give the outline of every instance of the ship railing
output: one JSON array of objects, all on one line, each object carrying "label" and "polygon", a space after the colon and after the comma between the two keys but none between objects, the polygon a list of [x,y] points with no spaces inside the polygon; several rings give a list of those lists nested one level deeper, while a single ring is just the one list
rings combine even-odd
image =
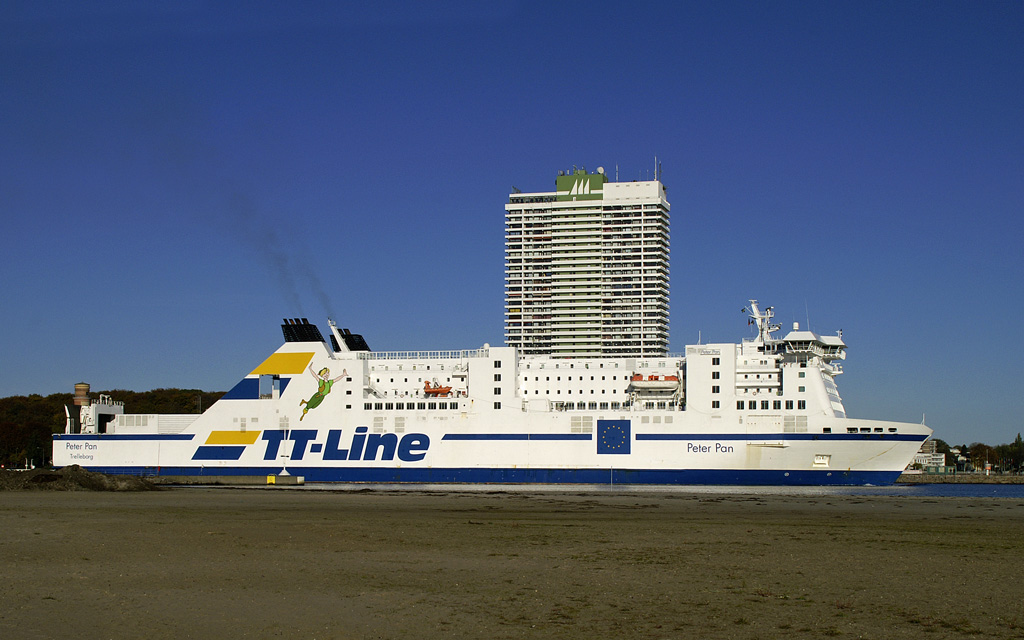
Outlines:
[{"label": "ship railing", "polygon": [[390,351],[368,352],[357,352],[358,359],[365,360],[426,360],[459,359],[489,357],[489,348],[481,348],[473,350],[448,350],[426,351]]},{"label": "ship railing", "polygon": [[821,368],[828,373],[831,373],[834,377],[834,375],[838,375],[843,373],[842,365],[840,363],[834,362],[823,361],[821,364]]}]

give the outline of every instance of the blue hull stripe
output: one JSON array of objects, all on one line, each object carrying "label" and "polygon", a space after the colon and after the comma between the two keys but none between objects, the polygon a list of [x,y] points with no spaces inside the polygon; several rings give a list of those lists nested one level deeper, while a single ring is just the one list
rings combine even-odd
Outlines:
[{"label": "blue hull stripe", "polygon": [[150,441],[154,440],[161,441],[189,441],[195,438],[195,434],[53,434],[53,440],[116,440],[129,441],[134,440],[139,441],[146,440]]},{"label": "blue hull stripe", "polygon": [[[754,470],[691,469],[687,470],[625,469],[534,469],[512,468],[426,468],[338,467],[310,467],[288,466],[288,475],[304,477],[307,482],[437,483],[583,484],[722,485],[890,485],[900,476],[900,471]],[[152,476],[182,475],[187,476],[249,475],[254,476],[276,475],[283,471],[281,467],[107,467],[86,466],[91,470],[107,473]]]},{"label": "blue hull stripe", "polygon": [[927,436],[910,434],[856,433],[836,433],[832,434],[814,433],[788,433],[710,434],[662,434],[642,433],[635,436],[636,440],[668,441],[713,440],[746,440],[758,442],[765,440],[865,440],[869,439],[901,441],[924,441]]},{"label": "blue hull stripe", "polygon": [[207,445],[198,447],[191,460],[239,460],[245,449],[245,445]]},{"label": "blue hull stripe", "polygon": [[[789,440],[848,440],[881,439],[899,441],[923,441],[927,438],[922,435],[884,434],[841,434],[777,433],[775,434],[635,434],[635,440],[666,441],[709,440],[751,440],[756,441],[776,439]],[[593,434],[445,434],[442,440],[545,440],[588,441],[593,439]],[[188,441],[195,438],[195,434],[53,434],[53,440],[145,440]]]},{"label": "blue hull stripe", "polygon": [[487,433],[466,434],[445,434],[441,440],[458,440],[462,441],[477,440],[495,441],[498,440],[515,440],[519,441],[532,440],[577,441],[588,441],[593,439],[592,434],[494,434]]}]

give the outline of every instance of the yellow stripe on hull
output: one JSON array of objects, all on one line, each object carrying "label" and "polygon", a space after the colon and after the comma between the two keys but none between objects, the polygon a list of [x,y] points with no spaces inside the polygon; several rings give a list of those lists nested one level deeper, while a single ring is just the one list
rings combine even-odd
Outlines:
[{"label": "yellow stripe on hull", "polygon": [[205,444],[210,445],[250,445],[256,442],[261,432],[258,430],[254,431],[212,431],[207,439]]}]

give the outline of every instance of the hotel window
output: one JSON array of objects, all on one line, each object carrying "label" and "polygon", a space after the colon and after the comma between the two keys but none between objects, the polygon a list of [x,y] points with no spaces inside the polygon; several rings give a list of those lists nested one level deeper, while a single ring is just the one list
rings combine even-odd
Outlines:
[{"label": "hotel window", "polygon": [[798,392],[805,392],[805,387],[803,386],[799,386],[798,388]]},{"label": "hotel window", "polygon": [[781,410],[782,406],[782,405],[781,401],[775,400],[777,401],[773,401],[773,410]]},{"label": "hotel window", "polygon": [[712,401],[712,409],[719,409],[720,407],[720,402],[716,400],[714,401]]},{"label": "hotel window", "polygon": [[798,401],[797,406],[798,410],[805,410],[806,408],[806,401],[802,400]]},{"label": "hotel window", "polygon": [[501,403],[499,402],[494,402],[494,409],[501,409]]},{"label": "hotel window", "polygon": [[712,364],[713,366],[717,366],[720,365],[720,358],[716,357],[712,358]]},{"label": "hotel window", "polygon": [[791,400],[787,400],[785,406],[786,410],[792,410],[794,405],[793,401]]},{"label": "hotel window", "polygon": [[744,409],[744,401],[742,400],[738,400],[737,403],[737,409],[740,410]]},{"label": "hotel window", "polygon": [[764,400],[762,401],[761,402],[761,410],[768,410],[769,408],[769,401],[765,400]]},{"label": "hotel window", "polygon": [[501,380],[501,375],[500,373],[496,373],[495,375],[494,373],[494,381],[496,382],[500,382]]},{"label": "hotel window", "polygon": [[805,378],[805,372],[799,372],[799,378]]},{"label": "hotel window", "polygon": [[501,362],[496,360],[495,362],[494,360],[494,368],[500,368],[501,366]]},{"label": "hotel window", "polygon": [[713,386],[712,389],[712,393],[719,393],[720,391],[720,387],[718,386]]},{"label": "hotel window", "polygon": [[713,371],[712,374],[712,379],[719,379],[720,377],[720,372],[717,371]]},{"label": "hotel window", "polygon": [[501,393],[501,389],[500,387],[496,387],[495,389],[494,387],[494,395],[500,395]]},{"label": "hotel window", "polygon": [[757,406],[757,402],[752,400],[748,402],[748,409],[752,410],[756,410]]}]

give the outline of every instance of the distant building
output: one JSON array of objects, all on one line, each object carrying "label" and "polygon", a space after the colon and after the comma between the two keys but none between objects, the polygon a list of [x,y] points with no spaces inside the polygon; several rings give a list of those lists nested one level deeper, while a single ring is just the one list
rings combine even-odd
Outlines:
[{"label": "distant building", "polygon": [[506,208],[505,263],[505,342],[526,354],[574,357],[623,356],[661,356],[667,353],[669,325],[669,206],[664,185],[659,181],[611,182],[600,167],[595,174],[582,169],[558,173],[555,192],[511,193]]},{"label": "distant building", "polygon": [[919,451],[915,456],[913,464],[919,465],[923,468],[932,467],[944,467],[946,463],[946,457],[944,453],[937,453],[937,442],[933,439],[929,439],[923,443]]}]

